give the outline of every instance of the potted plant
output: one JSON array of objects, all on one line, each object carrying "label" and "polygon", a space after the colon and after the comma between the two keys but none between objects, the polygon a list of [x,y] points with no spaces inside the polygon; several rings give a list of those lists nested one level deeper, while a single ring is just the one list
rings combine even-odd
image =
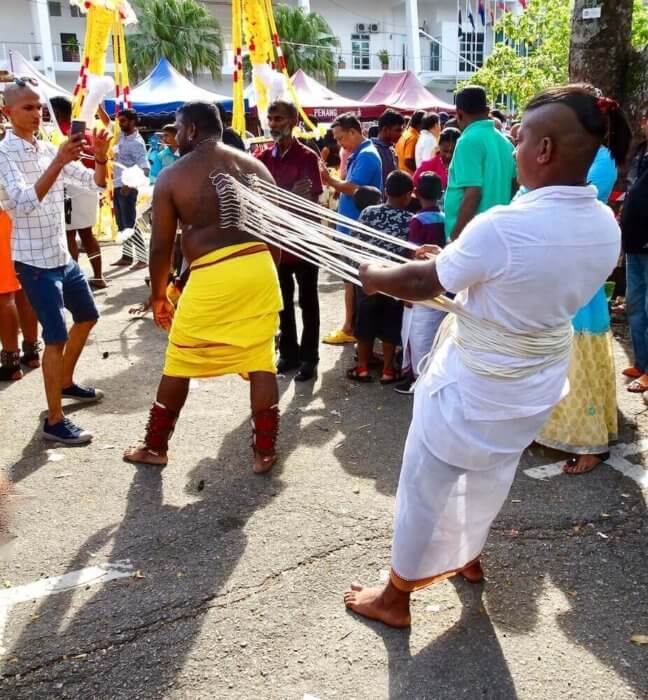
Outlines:
[{"label": "potted plant", "polygon": [[380,61],[382,70],[389,70],[390,53],[385,49],[383,49],[376,53],[377,57]]},{"label": "potted plant", "polygon": [[340,55],[338,58],[338,69],[342,70],[346,69],[346,62],[344,58]]},{"label": "potted plant", "polygon": [[76,37],[69,37],[63,45],[63,60],[67,62],[80,62],[80,50],[79,43]]}]

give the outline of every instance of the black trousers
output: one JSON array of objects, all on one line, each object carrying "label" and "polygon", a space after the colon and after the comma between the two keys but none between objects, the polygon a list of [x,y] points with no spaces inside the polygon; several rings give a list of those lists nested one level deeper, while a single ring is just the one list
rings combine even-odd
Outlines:
[{"label": "black trousers", "polygon": [[[315,364],[319,363],[319,353],[320,315],[318,293],[318,267],[306,262],[279,264],[279,277],[283,300],[284,309],[280,314],[280,333],[279,350],[280,356],[288,362],[307,362]],[[298,300],[302,315],[303,330],[300,343],[298,344],[294,301],[295,291],[295,279],[298,287]]]}]

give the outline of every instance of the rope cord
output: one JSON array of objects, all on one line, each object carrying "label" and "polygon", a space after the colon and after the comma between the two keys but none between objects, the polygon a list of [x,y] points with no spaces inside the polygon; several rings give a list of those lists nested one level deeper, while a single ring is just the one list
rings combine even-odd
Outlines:
[{"label": "rope cord", "polygon": [[[340,224],[359,234],[391,243],[407,249],[417,249],[413,245],[356,222],[253,176],[245,184],[226,174],[213,172],[210,177],[219,197],[221,226],[237,228],[310,262],[353,284],[361,286],[357,268],[351,263],[378,262],[383,265],[398,265],[412,260],[386,250],[358,237],[349,236],[329,228],[322,221]],[[571,352],[573,329],[570,321],[558,327],[520,333],[514,332],[496,322],[479,318],[445,296],[417,303],[426,307],[455,314],[456,318],[450,332],[464,364],[478,375],[504,380],[527,377],[566,360]],[[511,366],[485,359],[484,352],[521,360],[524,364]]]}]

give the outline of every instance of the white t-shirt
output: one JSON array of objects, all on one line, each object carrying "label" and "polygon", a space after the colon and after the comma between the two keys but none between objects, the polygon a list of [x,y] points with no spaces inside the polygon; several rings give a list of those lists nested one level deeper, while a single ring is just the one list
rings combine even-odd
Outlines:
[{"label": "white t-shirt", "polygon": [[[476,217],[464,230],[458,240],[446,247],[437,259],[437,270],[440,282],[446,290],[457,294],[456,302],[477,317],[494,321],[514,332],[521,333],[560,326],[570,321],[579,309],[591,300],[615,266],[620,251],[620,232],[611,210],[597,200],[596,188],[590,187],[559,187],[542,188],[525,194],[507,207],[496,207]],[[474,373],[463,364],[453,343],[447,341],[436,352],[420,388],[431,396],[450,384],[456,384],[457,391],[447,393],[460,401],[460,414],[468,421],[505,421],[538,415],[552,408],[567,392],[568,360],[539,371],[529,377],[510,379],[493,379]],[[500,365],[516,366],[542,362],[487,353],[484,358]],[[436,426],[429,447],[439,458],[446,459],[447,450],[443,445],[443,426]],[[442,414],[456,421],[456,407],[441,407]],[[480,435],[480,450],[489,450],[488,442]]]},{"label": "white t-shirt", "polygon": [[436,139],[433,133],[427,130],[423,130],[420,134],[415,149],[415,159],[417,167],[423,162],[430,159],[435,155],[438,144]]}]

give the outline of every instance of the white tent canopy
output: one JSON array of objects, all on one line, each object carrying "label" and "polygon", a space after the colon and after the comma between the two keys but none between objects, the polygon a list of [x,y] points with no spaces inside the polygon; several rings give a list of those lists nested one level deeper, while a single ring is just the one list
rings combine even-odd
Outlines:
[{"label": "white tent canopy", "polygon": [[[44,101],[47,101],[53,97],[58,96],[72,97],[71,93],[50,80],[44,75],[36,69],[34,65],[23,56],[20,52],[11,50],[10,53],[10,69],[14,76],[19,77],[29,77],[35,79],[38,83],[37,89]],[[0,90],[2,90],[2,84],[0,84]]]}]

